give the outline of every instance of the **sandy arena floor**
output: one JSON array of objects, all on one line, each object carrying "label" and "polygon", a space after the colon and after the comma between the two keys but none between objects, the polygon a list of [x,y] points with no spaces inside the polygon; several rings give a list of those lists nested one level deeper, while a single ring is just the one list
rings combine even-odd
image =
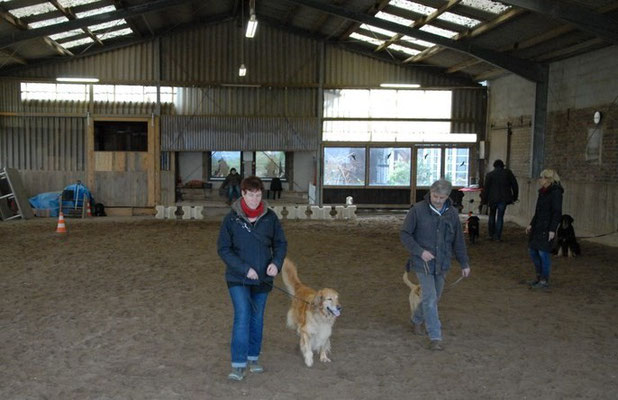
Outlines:
[{"label": "sandy arena floor", "polygon": [[[0,270],[0,400],[44,399],[142,399],[147,400],[228,399],[614,399],[618,390],[618,249],[584,241],[582,258],[554,258],[552,290],[540,292],[530,290],[523,282],[533,276],[522,228],[508,224],[503,243],[482,240],[470,248],[473,275],[446,292],[440,304],[446,351],[436,353],[425,350],[425,339],[413,335],[409,321],[408,290],[401,280],[406,254],[397,237],[404,215],[364,216],[353,222],[284,221],[289,245],[288,255],[296,261],[302,281],[315,288],[329,286],[339,291],[344,311],[332,334],[332,363],[306,368],[299,352],[296,334],[284,326],[289,299],[277,290],[271,294],[267,308],[262,361],[267,371],[262,375],[252,375],[242,382],[229,382],[229,341],[232,319],[232,307],[223,278],[223,265],[215,251],[220,218],[207,221],[160,221],[150,218],[67,220],[68,236],[57,235],[55,219],[0,222],[1,247]],[[459,266],[455,263],[449,281],[457,279]]]}]

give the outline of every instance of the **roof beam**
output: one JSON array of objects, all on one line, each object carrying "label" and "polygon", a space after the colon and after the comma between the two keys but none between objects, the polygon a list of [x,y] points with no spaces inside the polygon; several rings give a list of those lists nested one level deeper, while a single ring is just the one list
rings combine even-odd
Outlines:
[{"label": "roof beam", "polygon": [[542,66],[536,63],[510,56],[491,50],[482,48],[469,43],[465,43],[445,38],[441,36],[418,30],[399,24],[384,20],[362,13],[352,11],[313,0],[285,0],[285,1],[309,7],[334,15],[362,23],[364,23],[429,42],[435,43],[441,46],[474,56],[487,62],[535,82],[544,79],[544,75],[542,72]]},{"label": "roof beam", "polygon": [[35,29],[30,29],[26,31],[6,34],[0,39],[0,49],[13,45],[20,42],[44,36],[46,36],[75,29],[80,29],[88,26],[139,15],[150,12],[156,11],[186,3],[192,0],[155,0],[153,1],[130,7],[126,9],[113,11],[108,13],[95,15]]},{"label": "roof beam", "polygon": [[549,0],[502,0],[500,2],[532,11],[568,22],[576,26],[583,31],[588,32],[613,43],[618,43],[618,21],[581,6],[563,1]]}]

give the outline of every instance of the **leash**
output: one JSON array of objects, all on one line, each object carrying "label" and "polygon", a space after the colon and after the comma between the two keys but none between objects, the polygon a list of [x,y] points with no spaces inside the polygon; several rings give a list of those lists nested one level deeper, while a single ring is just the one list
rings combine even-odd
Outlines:
[{"label": "leash", "polygon": [[273,288],[279,290],[289,296],[308,305],[313,306],[313,304],[297,296],[282,288],[277,286],[273,283],[264,281],[264,283],[268,284],[269,285]]},{"label": "leash", "polygon": [[[464,279],[464,276],[462,275],[454,282],[443,289],[443,291],[449,290],[450,289],[454,287]],[[430,271],[430,269],[427,261],[424,261],[424,271],[426,275],[428,275]]]}]

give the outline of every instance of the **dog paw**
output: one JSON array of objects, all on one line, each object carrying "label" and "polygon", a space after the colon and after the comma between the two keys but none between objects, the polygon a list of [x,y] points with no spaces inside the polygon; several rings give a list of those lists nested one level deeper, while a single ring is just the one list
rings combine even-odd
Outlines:
[{"label": "dog paw", "polygon": [[323,362],[331,362],[331,360],[324,354],[323,353],[320,357],[320,361]]},{"label": "dog paw", "polygon": [[304,360],[307,367],[312,367],[313,363],[313,357],[305,357],[305,359]]}]

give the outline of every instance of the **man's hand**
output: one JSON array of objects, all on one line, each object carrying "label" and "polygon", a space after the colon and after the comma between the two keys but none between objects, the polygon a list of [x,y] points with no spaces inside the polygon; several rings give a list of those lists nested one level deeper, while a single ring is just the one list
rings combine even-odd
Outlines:
[{"label": "man's hand", "polygon": [[468,267],[463,269],[462,270],[462,276],[465,278],[469,277],[470,273],[470,267]]},{"label": "man's hand", "polygon": [[247,278],[252,280],[256,280],[258,279],[258,275],[256,271],[252,268],[250,268],[247,274]]},{"label": "man's hand", "polygon": [[435,257],[433,254],[426,250],[423,250],[422,255],[421,253],[421,258],[426,262],[428,262],[434,259]]},{"label": "man's hand", "polygon": [[550,231],[548,235],[548,241],[551,241],[555,236],[555,232]]},{"label": "man's hand", "polygon": [[532,227],[531,225],[528,225],[525,230],[526,234],[530,234]]},{"label": "man's hand", "polygon": [[268,276],[275,277],[276,277],[278,273],[278,269],[276,265],[274,263],[270,263],[268,267],[266,272]]}]

